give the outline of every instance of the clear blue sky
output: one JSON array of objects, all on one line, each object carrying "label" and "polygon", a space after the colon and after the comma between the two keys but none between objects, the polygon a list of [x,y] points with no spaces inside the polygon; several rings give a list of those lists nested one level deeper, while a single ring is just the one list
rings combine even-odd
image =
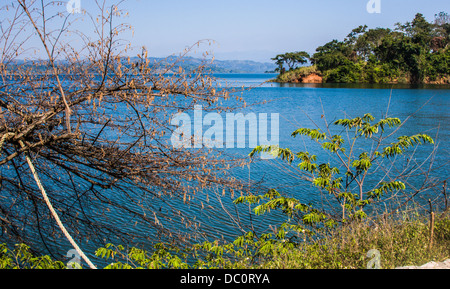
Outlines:
[{"label": "clear blue sky", "polygon": [[[184,48],[202,39],[212,39],[217,43],[210,47],[202,47],[203,51],[213,51],[217,59],[246,59],[269,62],[271,57],[284,52],[304,50],[311,53],[319,46],[334,39],[342,40],[352,29],[365,24],[371,28],[382,27],[393,28],[395,23],[411,21],[417,13],[422,13],[430,21],[434,20],[434,15],[442,11],[450,13],[450,0],[381,0],[381,14],[371,14],[367,12],[366,6],[369,0],[220,0],[127,0],[120,6],[129,12],[129,17],[122,19],[134,27],[134,36],[126,34],[134,47],[146,46],[151,56],[160,57],[182,52]],[[93,0],[80,0],[83,10],[95,12]],[[108,5],[119,1],[107,0]]]},{"label": "clear blue sky", "polygon": [[269,61],[276,53],[300,50],[312,52],[319,46],[333,39],[342,40],[352,29],[364,24],[370,28],[383,27],[393,28],[395,23],[411,21],[419,11],[430,21],[434,19],[434,15],[442,11],[450,13],[450,0],[381,0],[381,14],[369,14],[366,8],[368,0],[226,0],[215,0],[129,0],[122,6],[130,12],[128,22],[134,26],[135,31],[133,43],[140,46],[145,45],[154,56],[161,56],[180,51],[185,47],[201,39],[213,39],[218,43],[211,48],[218,58],[250,58]]}]

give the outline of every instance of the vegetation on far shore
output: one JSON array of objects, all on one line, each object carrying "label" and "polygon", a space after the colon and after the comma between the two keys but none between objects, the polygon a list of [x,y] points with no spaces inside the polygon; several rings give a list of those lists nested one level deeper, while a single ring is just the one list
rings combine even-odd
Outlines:
[{"label": "vegetation on far shore", "polygon": [[[333,40],[317,48],[315,53],[311,56],[303,51],[278,55],[273,59],[278,66],[279,77],[274,81],[281,82],[301,82],[305,75],[316,74],[323,78],[323,82],[334,83],[377,83],[450,84],[450,17],[445,11],[436,15],[434,22],[429,22],[419,12],[412,21],[404,24],[397,23],[395,29],[383,28],[368,29],[366,25],[360,26],[352,31],[343,41]],[[311,67],[297,67],[304,64],[308,61],[314,66]]]}]

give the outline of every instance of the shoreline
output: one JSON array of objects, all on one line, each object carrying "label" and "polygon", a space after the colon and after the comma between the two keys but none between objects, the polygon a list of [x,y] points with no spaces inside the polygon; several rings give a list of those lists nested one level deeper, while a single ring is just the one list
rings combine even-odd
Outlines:
[{"label": "shoreline", "polygon": [[370,85],[402,85],[419,86],[423,85],[436,86],[440,86],[444,87],[446,86],[450,86],[450,76],[446,81],[440,80],[442,81],[427,81],[416,83],[399,81],[381,82],[365,82],[367,81],[359,82],[328,82],[324,81],[323,77],[317,74],[312,74],[305,77],[301,77],[297,79],[289,81],[282,81],[277,78],[267,81],[271,83],[290,84],[350,84],[361,85],[365,84]]}]

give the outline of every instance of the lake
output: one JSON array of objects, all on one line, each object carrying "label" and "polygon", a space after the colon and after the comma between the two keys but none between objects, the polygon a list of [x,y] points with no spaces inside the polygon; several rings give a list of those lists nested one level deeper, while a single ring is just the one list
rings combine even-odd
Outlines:
[{"label": "lake", "polygon": [[[214,75],[221,79],[221,83],[236,87],[254,87],[243,93],[244,100],[249,104],[264,101],[268,103],[254,105],[240,111],[244,114],[254,113],[279,114],[279,143],[281,148],[290,148],[293,152],[308,151],[317,155],[319,163],[330,161],[330,156],[315,144],[309,141],[291,137],[292,132],[300,128],[313,128],[317,125],[325,130],[325,122],[331,123],[339,119],[361,117],[370,112],[378,120],[386,116],[399,118],[402,122],[407,120],[394,137],[421,133],[428,134],[436,140],[437,152],[434,157],[430,178],[448,179],[448,173],[445,167],[449,161],[449,151],[450,131],[448,125],[450,121],[450,86],[433,86],[353,84],[289,84],[269,83],[265,81],[275,78],[275,74],[243,74],[225,75]],[[310,184],[300,180],[298,172],[293,168],[272,160],[256,161],[246,168],[234,173],[238,178],[252,182],[259,182],[264,189],[275,188],[281,193],[298,198],[303,202],[319,206],[324,203],[324,196],[317,193],[317,189],[311,189]],[[428,160],[434,148],[433,144],[418,148],[412,156],[417,163],[414,167],[419,171],[429,169],[428,162],[422,164],[421,161]],[[267,229],[267,224],[280,222],[280,215],[275,213],[255,219],[247,214],[245,219],[253,223],[246,228]],[[219,232],[226,236],[233,236],[236,232],[235,228],[230,228],[225,222],[212,220],[213,228],[219,228]],[[230,149],[229,151],[245,157],[253,149],[248,145],[245,149]],[[434,194],[430,191],[416,197],[418,202],[427,203],[428,198]],[[422,184],[420,178],[414,180],[410,178],[411,185],[418,187]],[[215,211],[214,215],[229,220],[227,215]],[[217,208],[218,204],[212,200],[212,206]]]},{"label": "lake", "polygon": [[[433,166],[428,178],[444,179],[448,178],[448,171],[450,131],[448,126],[450,122],[450,90],[448,86],[371,85],[341,84],[282,84],[265,82],[277,76],[273,74],[216,74],[221,86],[242,87],[249,89],[242,92],[243,99],[250,105],[244,109],[235,112],[247,115],[252,113],[256,115],[265,114],[270,115],[275,114],[279,115],[279,145],[283,148],[290,148],[293,152],[308,151],[317,155],[319,163],[333,161],[328,154],[307,139],[290,137],[293,132],[299,128],[325,128],[325,123],[331,123],[339,119],[360,117],[370,112],[377,120],[386,116],[399,118],[403,121],[408,120],[398,132],[397,136],[425,133],[435,138],[437,145],[437,152],[432,158],[428,158],[435,148],[431,145],[418,148],[415,152],[413,158],[416,163],[413,167],[417,172],[426,171],[430,168],[427,161],[433,161]],[[250,208],[244,205],[235,207],[232,203],[233,199],[239,196],[238,192],[233,196],[205,192],[195,197],[199,201],[204,202],[206,206],[204,210],[179,204],[181,210],[201,223],[201,230],[216,238],[222,237],[231,241],[243,231],[254,230],[260,233],[267,232],[268,225],[275,225],[285,220],[285,217],[275,212],[258,218],[250,213]],[[327,196],[321,195],[306,182],[300,179],[298,171],[275,160],[256,160],[245,167],[234,170],[230,173],[237,178],[248,183],[257,183],[261,194],[271,187],[283,194],[295,197],[305,203],[309,203],[315,206],[327,205]],[[124,215],[108,220],[122,230],[130,230],[147,235],[150,239],[154,238],[146,227],[132,227]],[[249,144],[244,148],[227,150],[228,153],[238,156],[247,156],[253,148]],[[430,190],[422,195],[418,195],[418,202],[425,204],[435,191]],[[95,242],[80,245],[92,254],[98,246]],[[419,178],[409,180],[412,186],[420,187],[421,182]],[[60,249],[65,252],[71,248],[64,242]],[[376,182],[376,174],[368,182]],[[178,223],[168,224],[176,229]]]}]

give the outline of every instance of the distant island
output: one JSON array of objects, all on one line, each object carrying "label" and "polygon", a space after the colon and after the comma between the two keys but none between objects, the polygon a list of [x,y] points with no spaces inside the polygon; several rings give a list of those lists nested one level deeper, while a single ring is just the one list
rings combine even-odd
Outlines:
[{"label": "distant island", "polygon": [[[218,74],[235,73],[261,74],[262,73],[275,73],[276,65],[270,62],[266,63],[259,62],[248,60],[215,60],[213,61],[207,61],[209,62],[207,66],[209,72]],[[184,71],[190,71],[194,70],[200,66],[205,59],[201,58],[187,57],[183,57],[181,62],[179,56],[170,56],[166,58],[161,58],[149,57],[150,63],[160,63],[170,65],[176,62],[178,62],[175,68],[182,67]]]},{"label": "distant island", "polygon": [[370,29],[365,25],[360,26],[352,31],[343,41],[334,40],[317,48],[315,53],[311,56],[304,51],[281,54],[272,59],[277,66],[278,78],[272,81],[283,83],[400,83],[423,84],[450,84],[450,16],[444,12],[435,15],[435,20],[431,23],[426,20],[422,14],[418,13],[412,21],[404,24],[397,23],[395,29],[382,28]]},{"label": "distant island", "polygon": [[[206,58],[197,58],[186,56],[182,57],[173,55],[166,57],[147,57],[150,67],[154,67],[156,71],[160,70],[166,73],[176,73],[181,66],[184,72],[190,72],[196,70],[199,66],[206,65],[207,73],[220,74],[229,74],[233,73],[238,74],[253,74],[276,73],[277,66],[273,63],[267,62],[260,62],[248,60],[214,60]],[[48,61],[42,60],[38,60],[34,62],[30,60],[13,60],[6,64],[10,66],[19,65],[25,67],[29,65],[39,69],[45,69]],[[131,65],[136,64],[142,61],[142,59],[138,57],[126,58],[128,57],[122,57],[122,65],[127,67]],[[66,61],[54,61],[59,65],[67,65]],[[162,69],[168,66],[168,70]],[[38,65],[35,63],[41,63]]]}]

